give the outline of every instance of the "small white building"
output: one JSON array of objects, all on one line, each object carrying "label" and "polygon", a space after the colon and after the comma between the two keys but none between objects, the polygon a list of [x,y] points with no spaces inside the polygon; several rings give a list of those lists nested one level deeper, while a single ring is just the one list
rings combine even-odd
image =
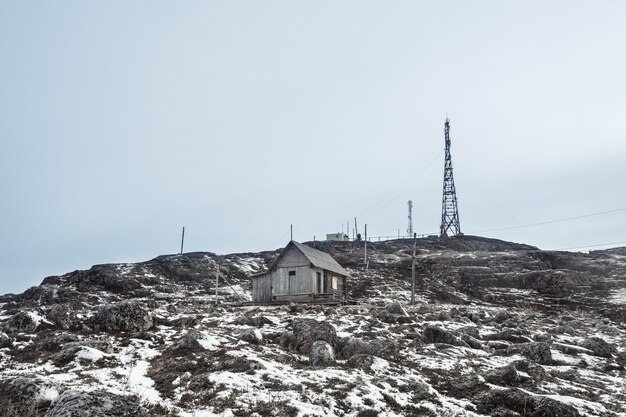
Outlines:
[{"label": "small white building", "polygon": [[329,241],[348,241],[350,240],[349,236],[343,233],[334,233],[332,234],[327,234],[326,236],[326,240]]},{"label": "small white building", "polygon": [[266,272],[252,275],[252,302],[344,302],[347,297],[346,277],[350,274],[336,262],[329,254],[303,244],[291,240]]}]

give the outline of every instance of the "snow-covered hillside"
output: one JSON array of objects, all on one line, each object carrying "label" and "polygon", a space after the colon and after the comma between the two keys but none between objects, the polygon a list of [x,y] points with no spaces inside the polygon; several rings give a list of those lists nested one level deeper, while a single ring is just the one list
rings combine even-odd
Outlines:
[{"label": "snow-covered hillside", "polygon": [[[265,416],[626,416],[626,305],[626,256],[614,251],[579,254],[541,251],[529,246],[475,237],[418,240],[417,272],[419,288],[416,305],[409,305],[412,241],[400,240],[368,244],[369,269],[363,267],[363,243],[316,242],[317,248],[331,253],[351,274],[349,289],[352,302],[345,305],[250,305],[248,274],[267,268],[279,251],[218,256],[207,252],[164,256],[143,263],[101,265],[51,278],[21,294],[0,296],[0,416]],[[223,278],[215,298],[215,272],[218,267]]]}]

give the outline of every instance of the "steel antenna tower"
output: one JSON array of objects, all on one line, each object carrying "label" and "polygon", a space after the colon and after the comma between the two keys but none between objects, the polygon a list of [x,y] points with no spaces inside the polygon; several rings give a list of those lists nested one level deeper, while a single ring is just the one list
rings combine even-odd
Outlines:
[{"label": "steel antenna tower", "polygon": [[448,118],[446,117],[444,128],[445,136],[445,152],[444,175],[443,187],[442,210],[442,216],[440,228],[440,237],[444,238],[450,235],[461,235],[456,192],[454,183],[452,163],[450,150],[451,142],[449,133],[450,129],[450,123]]},{"label": "steel antenna tower", "polygon": [[408,231],[408,236],[412,236],[413,234],[412,214],[412,210],[413,206],[412,200],[409,200],[408,203],[408,226],[407,233]]}]

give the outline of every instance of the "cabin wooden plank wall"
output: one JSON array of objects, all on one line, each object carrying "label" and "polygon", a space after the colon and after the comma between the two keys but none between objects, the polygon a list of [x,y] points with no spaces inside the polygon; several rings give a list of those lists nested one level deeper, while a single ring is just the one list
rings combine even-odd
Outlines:
[{"label": "cabin wooden plank wall", "polygon": [[303,254],[295,248],[292,248],[286,252],[282,257],[277,264],[277,268],[282,268],[302,266],[307,266],[311,264],[308,258]]},{"label": "cabin wooden plank wall", "polygon": [[311,275],[311,269],[308,265],[286,268],[279,268],[275,271],[271,273],[272,279],[273,295],[296,294],[314,293],[312,276]]},{"label": "cabin wooden plank wall", "polygon": [[267,275],[256,278],[252,280],[252,300],[255,302],[269,302],[272,298],[272,281],[270,275]]}]

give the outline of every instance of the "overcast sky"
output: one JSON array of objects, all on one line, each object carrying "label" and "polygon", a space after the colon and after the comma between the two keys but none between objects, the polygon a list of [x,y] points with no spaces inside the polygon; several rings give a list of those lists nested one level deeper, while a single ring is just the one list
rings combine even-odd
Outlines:
[{"label": "overcast sky", "polygon": [[[437,233],[440,221],[445,116],[451,119],[452,153],[462,232],[532,244],[545,249],[577,248],[626,241],[626,153],[626,1],[580,1],[160,1],[0,1],[0,293],[22,291],[47,277],[100,263],[140,261],[179,251],[181,227],[186,226],[185,251],[238,252],[277,249],[289,241],[289,224],[294,223],[294,240],[320,239],[357,217],[360,227],[367,222],[369,236],[394,235],[407,230],[407,199],[414,201],[414,228],[417,233]],[[518,227],[608,211],[613,212],[531,227]]]}]

